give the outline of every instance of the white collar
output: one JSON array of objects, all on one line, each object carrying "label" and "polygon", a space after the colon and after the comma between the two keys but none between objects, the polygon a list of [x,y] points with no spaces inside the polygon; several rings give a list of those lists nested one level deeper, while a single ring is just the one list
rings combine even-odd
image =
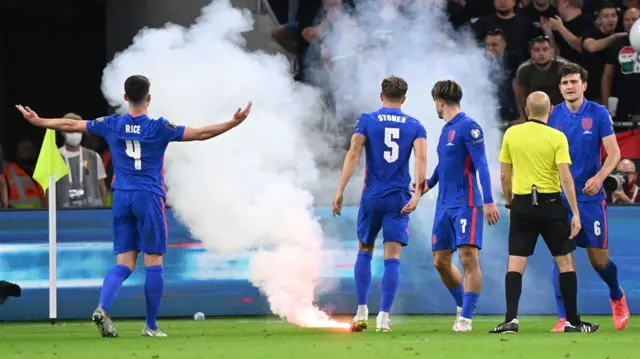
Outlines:
[{"label": "white collar", "polygon": [[80,156],[81,153],[83,148],[81,146],[79,151],[70,151],[64,146],[63,146],[59,148],[61,155],[67,158],[72,158]]}]

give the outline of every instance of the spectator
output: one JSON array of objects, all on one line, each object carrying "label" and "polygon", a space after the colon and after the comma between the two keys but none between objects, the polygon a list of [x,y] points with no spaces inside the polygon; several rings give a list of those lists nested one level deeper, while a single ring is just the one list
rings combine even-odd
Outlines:
[{"label": "spectator", "polygon": [[640,203],[640,196],[638,196],[637,174],[634,162],[628,159],[622,159],[617,166],[616,170],[622,173],[627,178],[628,182],[627,186],[618,191],[614,192],[612,195],[612,203],[623,204],[636,204]]},{"label": "spectator", "polygon": [[2,148],[0,145],[0,209],[6,209],[8,206],[8,189],[6,179],[4,173],[4,160]]},{"label": "spectator", "polygon": [[519,114],[515,102],[515,96],[511,85],[517,69],[521,62],[519,57],[506,51],[506,40],[502,31],[498,29],[488,32],[485,41],[485,46],[493,61],[492,74],[491,78],[495,79],[498,90],[499,111],[499,115],[504,123],[503,129],[518,123]]},{"label": "spectator", "polygon": [[[608,51],[602,78],[602,100],[604,105],[609,107],[610,111],[615,113],[615,121],[629,121],[629,118],[634,115],[640,115],[640,101],[638,101],[638,94],[640,94],[640,61],[638,53],[630,44],[629,36],[622,36],[613,43]],[[629,8],[624,12],[623,19],[623,24],[625,32],[629,32],[632,26],[640,17],[640,10],[633,8]],[[617,104],[610,103],[609,98],[613,96],[617,98]]]},{"label": "spectator", "polygon": [[571,62],[582,64],[581,60],[582,46],[582,39],[587,34],[593,32],[595,26],[593,20],[588,16],[582,13],[582,0],[558,0],[557,6],[559,16],[544,19],[541,19],[541,26],[547,36],[551,36],[556,45],[558,55]]},{"label": "spectator", "polygon": [[297,51],[297,43],[296,38],[299,31],[298,24],[296,17],[299,3],[298,0],[289,0],[288,13],[288,22],[277,27],[272,32],[272,38],[284,49],[288,52],[295,55]]},{"label": "spectator", "polygon": [[526,97],[531,93],[537,91],[545,92],[550,98],[554,105],[561,103],[563,99],[558,86],[558,74],[561,66],[567,63],[565,59],[553,56],[555,51],[550,40],[547,36],[541,36],[533,39],[530,43],[530,47],[531,59],[521,64],[517,71],[513,84],[516,102],[520,116],[519,121],[524,121],[526,118],[524,110]]},{"label": "spectator", "polygon": [[540,28],[540,22],[541,18],[552,18],[558,15],[557,9],[551,4],[551,0],[533,0],[530,4],[523,7],[516,12],[528,21],[534,24],[538,28]]},{"label": "spectator", "polygon": [[[106,175],[104,166],[101,157],[95,152],[80,145],[82,138],[82,133],[64,133],[65,143],[60,149],[60,152],[70,170],[69,174],[59,180],[56,184],[56,203],[58,208],[83,207],[102,207],[106,201],[107,192],[105,181]],[[64,118],[78,120],[82,120],[81,116],[70,113],[64,116]]]},{"label": "spectator", "polygon": [[17,165],[30,176],[32,176],[37,162],[38,151],[33,141],[29,140],[22,140],[17,144],[16,161]]},{"label": "spectator", "polygon": [[528,57],[527,50],[527,45],[532,38],[536,35],[536,29],[534,25],[519,15],[515,13],[515,0],[494,0],[495,13],[479,19],[471,25],[479,41],[484,41],[485,38],[489,31],[496,29],[502,30],[507,42],[507,50],[524,58]]},{"label": "spectator", "polygon": [[595,22],[596,28],[584,36],[583,47],[584,51],[583,58],[583,63],[589,74],[589,81],[586,93],[587,100],[588,99],[602,104],[601,93],[601,82],[605,64],[607,51],[616,39],[627,36],[625,33],[614,33],[618,20],[618,14],[617,9],[614,3],[607,1],[599,11]]}]

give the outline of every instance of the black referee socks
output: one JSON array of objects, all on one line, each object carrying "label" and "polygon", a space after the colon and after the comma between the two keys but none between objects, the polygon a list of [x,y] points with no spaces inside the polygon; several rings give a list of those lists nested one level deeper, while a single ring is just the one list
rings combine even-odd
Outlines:
[{"label": "black referee socks", "polygon": [[521,295],[522,287],[522,274],[518,272],[507,272],[505,279],[506,309],[507,308],[506,314],[505,323],[508,323],[517,318],[519,304],[519,300]]},{"label": "black referee socks", "polygon": [[574,326],[579,325],[581,321],[580,321],[577,310],[577,280],[576,271],[560,273],[559,277],[560,291],[563,298],[565,308],[567,317],[566,319]]}]

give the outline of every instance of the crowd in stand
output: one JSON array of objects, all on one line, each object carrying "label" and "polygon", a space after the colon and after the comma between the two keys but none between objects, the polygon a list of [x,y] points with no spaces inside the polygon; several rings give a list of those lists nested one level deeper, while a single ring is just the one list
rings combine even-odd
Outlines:
[{"label": "crowd in stand", "polygon": [[[563,101],[557,84],[557,71],[562,64],[568,61],[580,64],[589,71],[587,98],[600,103],[608,107],[615,121],[623,123],[638,119],[640,115],[640,101],[632,100],[640,91],[640,57],[630,45],[627,33],[632,25],[640,16],[640,0],[448,0],[446,10],[454,29],[470,27],[478,40],[494,57],[500,76],[491,76],[500,80],[500,116],[506,126],[524,121],[524,98],[533,91],[545,91],[555,104]],[[322,58],[322,51],[313,51],[318,47],[322,49],[323,33],[328,30],[339,13],[348,11],[354,6],[352,0],[289,0],[286,4],[287,21],[273,31],[273,37],[284,49],[297,57],[300,65],[299,79],[305,81],[306,68],[326,59]],[[429,0],[381,0],[402,8],[417,1],[433,1]],[[282,1],[272,0],[274,7],[281,8]]]},{"label": "crowd in stand", "polygon": [[[587,98],[607,106],[620,131],[640,121],[640,101],[636,101],[640,93],[640,56],[630,45],[627,33],[632,25],[640,16],[640,0],[447,0],[446,10],[453,29],[470,28],[495,62],[495,73],[490,76],[498,82],[500,110],[500,116],[505,128],[524,121],[523,101],[532,91],[545,91],[555,104],[563,101],[557,85],[557,72],[560,66],[567,61],[579,63],[589,71]],[[341,12],[348,11],[354,6],[351,0],[270,0],[276,15],[280,14],[282,25],[273,30],[273,38],[287,51],[298,58],[299,69],[297,76],[300,81],[307,81],[308,68],[331,60],[323,55],[322,46],[323,36]],[[77,183],[82,183],[83,207],[98,207],[111,204],[109,184],[114,172],[108,149],[99,139],[88,135],[83,138],[65,137],[65,145],[60,149],[75,177],[71,182],[60,181],[60,193],[78,193]],[[37,144],[29,140],[18,142],[16,162],[4,161],[0,147],[0,208],[42,208],[47,206],[46,198],[31,177],[38,155]],[[609,199],[612,203],[640,203],[635,162],[622,160],[617,169],[633,180],[625,189]],[[390,3],[406,13],[407,4],[421,1],[432,2],[441,0],[374,0]],[[75,207],[64,197],[57,206],[64,208]]]}]

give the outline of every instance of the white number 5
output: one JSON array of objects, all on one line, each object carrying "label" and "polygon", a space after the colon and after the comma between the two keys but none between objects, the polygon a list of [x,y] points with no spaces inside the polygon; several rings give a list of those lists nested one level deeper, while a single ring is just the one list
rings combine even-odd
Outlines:
[{"label": "white number 5", "polygon": [[460,220],[461,228],[463,235],[466,231],[467,220],[463,218],[463,219]]},{"label": "white number 5", "polygon": [[595,221],[593,225],[594,227],[594,233],[596,236],[600,236],[601,234],[600,222],[599,221]]},{"label": "white number 5", "polygon": [[398,140],[400,133],[400,128],[385,128],[385,135],[384,139],[385,145],[389,147],[391,151],[384,151],[384,158],[388,163],[392,163],[399,159],[399,148],[398,144],[394,140]]},{"label": "white number 5", "polygon": [[125,141],[126,147],[126,155],[134,159],[134,168],[137,170],[141,170],[141,158],[142,154],[140,142],[136,140],[127,140]]}]

